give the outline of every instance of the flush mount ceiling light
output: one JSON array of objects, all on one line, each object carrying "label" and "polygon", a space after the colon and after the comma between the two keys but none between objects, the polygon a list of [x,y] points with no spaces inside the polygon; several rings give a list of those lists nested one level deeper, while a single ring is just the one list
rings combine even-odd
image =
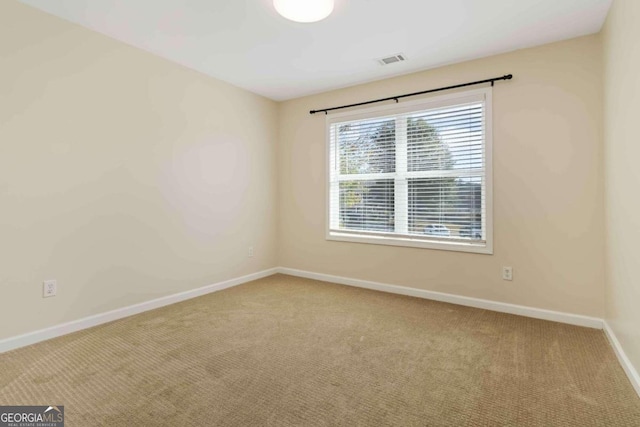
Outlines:
[{"label": "flush mount ceiling light", "polygon": [[334,7],[334,0],[272,0],[276,11],[284,17],[290,20],[303,23],[307,23],[319,21],[330,15]]}]

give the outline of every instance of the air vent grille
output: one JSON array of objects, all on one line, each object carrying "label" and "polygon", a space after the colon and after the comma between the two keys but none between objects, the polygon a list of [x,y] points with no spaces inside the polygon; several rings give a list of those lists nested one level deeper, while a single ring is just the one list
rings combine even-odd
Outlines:
[{"label": "air vent grille", "polygon": [[405,55],[401,53],[397,54],[379,59],[378,62],[382,65],[387,65],[395,63],[402,62],[407,60],[406,55]]}]

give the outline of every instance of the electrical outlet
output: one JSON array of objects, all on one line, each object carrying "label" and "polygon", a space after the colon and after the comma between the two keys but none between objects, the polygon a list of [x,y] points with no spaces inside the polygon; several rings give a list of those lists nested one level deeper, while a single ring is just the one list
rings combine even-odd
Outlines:
[{"label": "electrical outlet", "polygon": [[57,280],[47,280],[43,282],[43,296],[44,298],[56,296],[57,292]]},{"label": "electrical outlet", "polygon": [[512,281],[513,279],[513,271],[512,267],[508,266],[504,266],[502,270],[502,278],[503,280]]},{"label": "electrical outlet", "polygon": [[250,258],[254,256],[254,249],[252,245],[250,248],[249,246],[248,253],[248,257],[250,257]]}]

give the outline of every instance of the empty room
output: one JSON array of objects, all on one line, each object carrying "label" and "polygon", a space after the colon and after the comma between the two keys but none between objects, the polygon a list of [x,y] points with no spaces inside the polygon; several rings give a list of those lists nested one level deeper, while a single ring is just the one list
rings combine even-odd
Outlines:
[{"label": "empty room", "polygon": [[0,9],[0,426],[640,426],[640,177],[637,123],[640,117],[640,1],[632,0],[139,0],[1,0]]}]

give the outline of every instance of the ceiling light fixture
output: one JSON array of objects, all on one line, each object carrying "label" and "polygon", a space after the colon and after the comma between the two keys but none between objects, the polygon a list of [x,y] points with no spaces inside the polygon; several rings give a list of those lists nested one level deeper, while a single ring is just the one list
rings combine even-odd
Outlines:
[{"label": "ceiling light fixture", "polygon": [[330,15],[334,7],[334,0],[273,0],[274,7],[279,14],[288,19],[296,22],[307,23],[319,21]]}]

